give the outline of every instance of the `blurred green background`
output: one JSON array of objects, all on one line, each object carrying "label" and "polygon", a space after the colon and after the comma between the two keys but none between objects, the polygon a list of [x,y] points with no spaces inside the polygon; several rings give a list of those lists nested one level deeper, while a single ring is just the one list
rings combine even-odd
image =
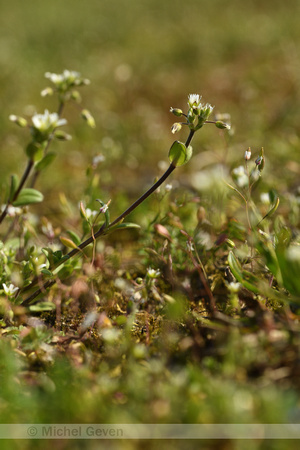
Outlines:
[{"label": "blurred green background", "polygon": [[[0,169],[1,184],[7,182],[11,171],[21,174],[25,164],[23,149],[28,140],[25,130],[17,129],[8,119],[9,113],[29,116],[46,108],[54,112],[57,107],[54,99],[40,97],[40,91],[48,84],[44,76],[45,71],[60,73],[65,69],[78,71],[91,80],[91,85],[82,89],[83,105],[91,110],[97,122],[97,129],[91,130],[79,119],[76,109],[69,106],[63,115],[70,121],[65,130],[74,135],[71,143],[54,143],[60,155],[40,181],[39,187],[54,200],[57,192],[63,191],[75,201],[79,200],[85,181],[85,170],[95,154],[102,153],[106,159],[101,168],[101,185],[111,196],[124,190],[134,197],[160,173],[159,160],[167,161],[167,152],[174,139],[169,130],[175,118],[169,112],[170,106],[185,108],[188,93],[199,93],[220,112],[230,113],[235,134],[231,139],[226,159],[229,165],[242,163],[244,152],[249,145],[256,154],[261,146],[265,148],[270,183],[274,182],[284,190],[295,188],[299,174],[299,95],[300,65],[299,58],[300,36],[299,20],[300,2],[296,0],[287,2],[277,0],[244,2],[233,0],[229,3],[220,0],[183,2],[178,0],[112,1],[52,0],[48,2],[16,0],[12,3],[0,0],[0,84],[1,96],[0,125],[1,163]],[[175,177],[210,164],[224,162],[224,138],[214,127],[207,127],[195,138],[193,163],[181,169]],[[183,129],[176,138],[184,141],[187,133]],[[285,170],[284,181],[282,175],[283,166]]]}]

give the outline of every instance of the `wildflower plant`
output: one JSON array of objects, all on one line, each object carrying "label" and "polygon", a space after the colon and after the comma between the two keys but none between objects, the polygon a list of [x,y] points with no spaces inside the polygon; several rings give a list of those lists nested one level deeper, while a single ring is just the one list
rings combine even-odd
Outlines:
[{"label": "wildflower plant", "polygon": [[[51,81],[54,86],[45,88],[41,93],[42,96],[58,94],[58,107],[57,112],[50,113],[47,109],[42,114],[38,113],[34,114],[30,120],[13,114],[9,116],[10,120],[22,128],[27,128],[30,133],[31,139],[25,149],[27,160],[27,165],[23,174],[20,180],[16,175],[12,175],[9,194],[4,207],[0,216],[0,225],[9,213],[11,206],[25,206],[43,201],[43,196],[34,186],[40,172],[50,165],[56,155],[54,152],[49,152],[50,143],[55,139],[65,141],[71,139],[71,136],[59,128],[67,124],[67,120],[61,117],[66,103],[71,100],[78,102],[80,101],[80,96],[77,88],[89,84],[89,80],[82,78],[78,72],[65,70],[62,74],[46,73],[45,76]],[[84,109],[81,114],[90,126],[94,127],[95,123],[91,115],[88,110]],[[32,179],[28,187],[24,187],[28,182],[30,175],[32,175]]]},{"label": "wildflower plant", "polygon": [[[77,234],[70,232],[68,237],[61,236],[60,241],[66,247],[72,248],[65,256],[60,249],[44,248],[42,252],[46,257],[47,262],[39,265],[39,271],[31,261],[30,265],[33,278],[29,278],[17,292],[17,297],[21,298],[29,288],[33,288],[38,283],[44,285],[20,302],[24,305],[29,304],[46,288],[55,283],[57,277],[71,270],[74,265],[70,265],[70,261],[76,254],[83,254],[83,250],[92,243],[95,247],[95,242],[100,237],[119,229],[138,227],[134,223],[124,223],[124,219],[153,193],[157,190],[176,168],[188,162],[192,156],[191,142],[195,133],[206,124],[214,124],[218,127],[225,129],[231,127],[220,121],[209,120],[214,108],[209,103],[202,103],[200,95],[191,93],[188,97],[188,109],[186,115],[180,108],[171,108],[171,112],[178,117],[182,116],[186,118],[185,124],[189,129],[189,134],[185,143],[175,140],[169,151],[169,157],[170,165],[164,174],[138,199],[113,221],[110,220],[109,203],[98,199],[100,206],[97,214],[89,213],[90,209],[85,207],[83,202],[80,202],[80,213],[86,224],[85,233],[89,228],[91,236],[82,242]],[[40,93],[44,96],[57,95],[58,99],[58,107],[57,112],[50,112],[46,109],[43,114],[34,114],[30,120],[14,115],[9,118],[20,127],[29,128],[31,139],[26,148],[26,154],[28,159],[27,166],[20,182],[16,176],[12,177],[10,192],[6,204],[2,209],[0,224],[10,212],[12,207],[24,207],[43,200],[43,195],[34,186],[41,171],[51,163],[55,155],[48,150],[53,139],[68,140],[72,137],[60,128],[67,125],[67,120],[62,116],[65,105],[68,101],[80,101],[78,88],[89,84],[89,80],[82,77],[78,72],[65,70],[62,74],[58,74],[47,72],[45,75],[52,85],[47,87]],[[80,114],[90,127],[95,127],[95,121],[90,112],[84,108]],[[172,128],[172,132],[178,131],[182,127],[175,124]],[[154,277],[150,268],[147,276],[150,280]],[[32,176],[30,187],[26,187],[30,174]],[[100,218],[104,217],[103,223]],[[159,272],[155,273],[156,278]]]}]

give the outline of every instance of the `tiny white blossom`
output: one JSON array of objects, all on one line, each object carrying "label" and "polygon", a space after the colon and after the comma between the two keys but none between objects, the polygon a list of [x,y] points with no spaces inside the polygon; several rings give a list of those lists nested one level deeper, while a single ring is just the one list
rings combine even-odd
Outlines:
[{"label": "tiny white blossom", "polygon": [[166,184],[165,189],[168,193],[169,192],[171,191],[173,187],[172,184]]},{"label": "tiny white blossom", "polygon": [[96,166],[100,163],[105,161],[105,156],[101,154],[96,155],[93,159],[92,162],[93,167],[94,166]]},{"label": "tiny white blossom", "polygon": [[87,219],[94,218],[98,213],[98,211],[92,210],[90,208],[86,208],[85,210],[86,216]]},{"label": "tiny white blossom", "polygon": [[234,293],[238,293],[242,285],[240,284],[242,283],[236,282],[231,282],[230,284],[229,282],[228,288],[230,292]]},{"label": "tiny white blossom", "polygon": [[265,192],[266,193],[261,193],[260,198],[261,202],[266,205],[269,205],[270,203],[270,198],[269,193]]},{"label": "tiny white blossom", "polygon": [[42,132],[52,131],[53,130],[57,127],[64,125],[67,123],[66,119],[60,119],[57,113],[51,113],[50,114],[48,110],[45,110],[44,114],[36,114],[32,117],[32,121],[34,128]]},{"label": "tiny white blossom", "polygon": [[[7,215],[10,217],[15,217],[21,214],[22,213],[22,209],[19,207],[15,207],[11,205],[9,205],[7,209]],[[2,204],[0,209],[2,213],[5,210],[6,206],[6,205]]]},{"label": "tiny white blossom", "polygon": [[108,204],[104,204],[99,210],[100,213],[105,213],[108,209]]},{"label": "tiny white blossom", "polygon": [[47,72],[45,73],[45,77],[49,79],[56,87],[61,88],[64,83],[64,87],[68,87],[76,85],[84,84],[86,85],[90,83],[91,82],[87,79],[82,79],[81,75],[80,73],[76,71],[64,70],[62,74],[58,74]]},{"label": "tiny white blossom", "polygon": [[232,174],[233,178],[239,187],[243,187],[247,186],[249,181],[248,178],[247,174],[246,174],[244,166],[240,166],[233,169]]},{"label": "tiny white blossom", "polygon": [[188,105],[191,107],[200,107],[201,103],[201,96],[198,94],[190,94],[188,97]]},{"label": "tiny white blossom", "polygon": [[2,283],[3,289],[5,294],[10,297],[14,295],[14,294],[18,289],[18,287],[17,287],[12,284],[11,283],[8,287],[5,283]]},{"label": "tiny white blossom", "polygon": [[155,269],[149,267],[147,270],[147,275],[151,278],[156,278],[160,276],[160,271],[159,269],[155,270]]}]

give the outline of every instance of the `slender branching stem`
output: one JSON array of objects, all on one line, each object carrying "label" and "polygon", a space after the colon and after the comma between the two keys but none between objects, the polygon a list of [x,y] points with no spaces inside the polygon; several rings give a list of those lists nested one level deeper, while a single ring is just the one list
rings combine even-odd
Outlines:
[{"label": "slender branching stem", "polygon": [[[40,171],[36,170],[35,170],[33,174],[30,186],[32,188],[34,188],[40,173]],[[57,111],[58,117],[61,117],[64,107],[65,103],[61,100]],[[44,154],[46,154],[53,139],[53,136],[50,136],[47,143],[46,148],[45,146]]]},{"label": "slender branching stem", "polygon": [[[93,242],[101,236],[107,234],[112,227],[116,225],[123,220],[155,191],[156,191],[161,184],[165,181],[176,168],[176,165],[172,162],[164,174],[140,197],[120,215],[112,222],[108,226],[104,223],[99,229],[99,230],[83,242],[75,249],[71,250],[69,253],[64,256],[62,261],[60,261],[55,265],[50,268],[52,271],[58,267],[63,264],[68,260],[76,255]],[[53,280],[48,280],[42,287],[37,290],[29,297],[24,300],[21,304],[26,305],[30,304],[43,290],[55,283]],[[17,295],[28,290],[38,282],[39,278],[40,277],[36,277],[29,286],[25,288],[20,290]],[[190,144],[195,132],[194,130],[190,130],[190,132],[185,144],[187,148]]]},{"label": "slender branching stem", "polygon": [[17,199],[29,176],[31,171],[34,164],[34,161],[31,159],[29,159],[26,167],[19,185],[17,189],[12,198],[9,198],[5,207],[5,208],[0,217],[0,225],[2,222],[7,214],[9,206],[10,205]]}]

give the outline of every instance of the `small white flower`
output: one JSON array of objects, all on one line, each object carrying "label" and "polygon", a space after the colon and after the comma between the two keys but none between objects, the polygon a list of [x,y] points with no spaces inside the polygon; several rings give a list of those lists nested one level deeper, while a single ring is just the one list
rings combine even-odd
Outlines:
[{"label": "small white flower", "polygon": [[270,198],[269,193],[265,192],[266,193],[261,193],[260,198],[261,202],[266,205],[269,205],[270,203]]},{"label": "small white flower", "polygon": [[17,287],[12,284],[11,283],[8,287],[5,283],[2,283],[3,289],[5,294],[10,297],[14,295],[14,294],[18,289],[18,287]]},{"label": "small white flower", "polygon": [[240,284],[242,283],[236,282],[232,282],[228,284],[228,288],[231,293],[238,293],[242,285]]},{"label": "small white flower", "polygon": [[92,210],[90,208],[86,208],[85,210],[86,216],[87,219],[94,218],[98,213],[98,211]]},{"label": "small white flower", "polygon": [[166,184],[165,189],[168,193],[169,192],[171,191],[173,187],[172,184]]},{"label": "small white flower", "polygon": [[108,209],[108,204],[104,204],[101,208],[100,206],[99,212],[101,213],[105,213]]},{"label": "small white flower", "polygon": [[94,166],[96,166],[100,163],[101,163],[105,161],[105,156],[101,154],[96,155],[93,159],[92,162],[93,167]]},{"label": "small white flower", "polygon": [[160,270],[158,269],[156,270],[152,268],[148,268],[147,270],[147,274],[149,277],[150,278],[156,278],[160,276]]},{"label": "small white flower", "polygon": [[53,84],[57,85],[61,83],[64,79],[64,78],[62,74],[58,74],[47,72],[45,73],[45,77],[49,79]]},{"label": "small white flower", "polygon": [[201,103],[201,101],[200,103],[202,97],[198,94],[190,94],[188,97],[188,105],[191,107],[196,107],[196,108],[200,107]]},{"label": "small white flower", "polygon": [[[19,207],[15,207],[11,205],[9,205],[7,209],[7,215],[10,217],[16,217],[16,216],[21,214],[22,213],[22,209]],[[5,211],[6,205],[2,204],[0,208],[1,212]]]},{"label": "small white flower", "polygon": [[66,119],[60,119],[57,113],[51,113],[50,114],[48,110],[45,110],[44,114],[35,114],[32,118],[33,127],[37,130],[41,132],[45,132],[52,131],[57,127],[64,125],[67,123]]},{"label": "small white flower", "polygon": [[76,71],[64,70],[62,74],[58,74],[47,72],[45,73],[45,77],[49,79],[56,87],[61,88],[63,84],[64,88],[76,85],[84,84],[86,85],[90,83],[91,82],[87,79],[82,79],[81,75],[80,73]]},{"label": "small white flower", "polygon": [[232,174],[232,176],[236,183],[239,187],[243,187],[247,186],[249,181],[248,178],[247,174],[246,174],[244,166],[240,166],[233,169]]}]

